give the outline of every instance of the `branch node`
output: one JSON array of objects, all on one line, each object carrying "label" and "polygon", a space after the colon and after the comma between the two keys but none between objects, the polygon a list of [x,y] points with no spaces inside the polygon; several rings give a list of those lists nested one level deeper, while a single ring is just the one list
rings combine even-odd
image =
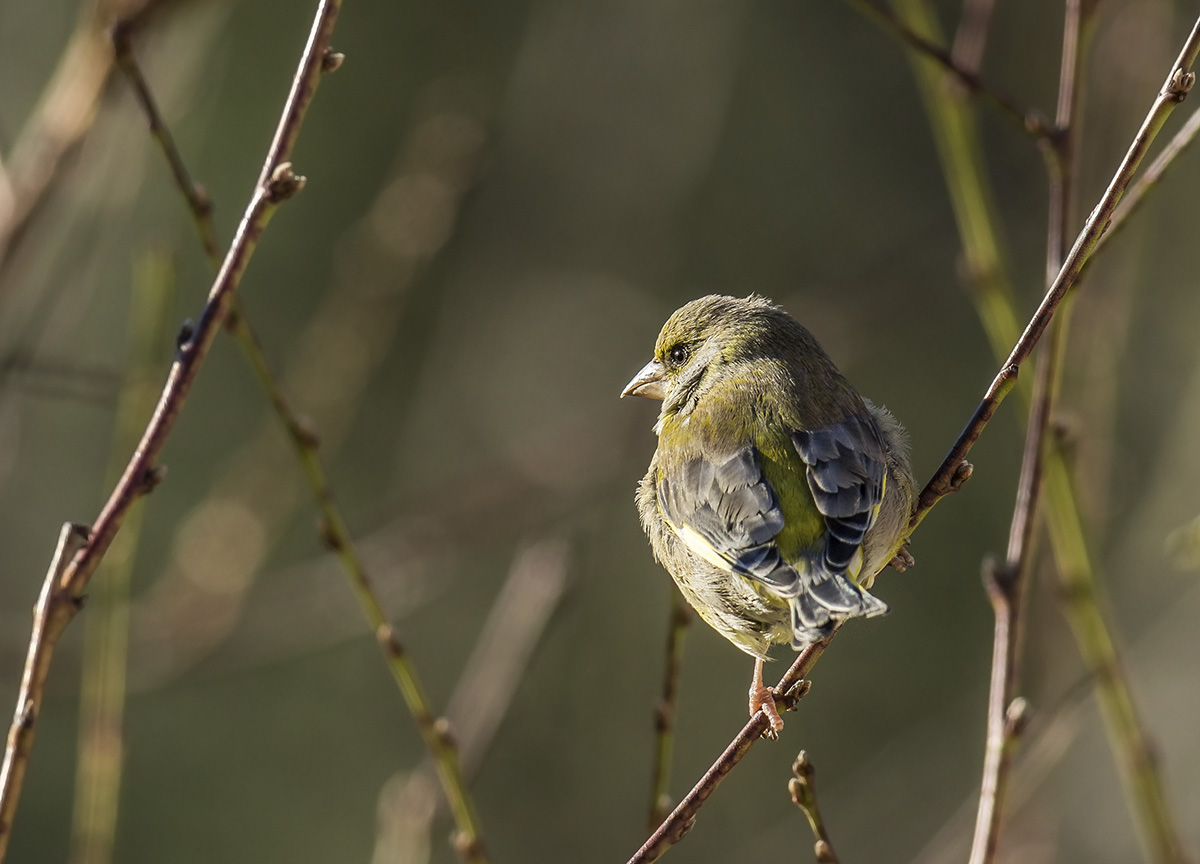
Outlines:
[{"label": "branch node", "polygon": [[185,353],[190,348],[195,332],[195,325],[191,318],[187,318],[181,325],[176,337],[176,345],[177,351],[181,354]]},{"label": "branch node", "polygon": [[457,740],[453,733],[449,719],[441,715],[435,719],[432,725],[432,731],[441,745],[449,749],[458,749]]},{"label": "branch node", "polygon": [[292,434],[296,440],[303,448],[313,451],[318,450],[320,443],[320,438],[310,417],[296,415],[289,425]]},{"label": "branch node", "polygon": [[336,71],[344,64],[345,56],[343,53],[334,51],[327,47],[322,57],[321,72],[328,74]]},{"label": "branch node", "polygon": [[462,861],[482,861],[487,859],[485,849],[479,837],[472,837],[463,831],[458,830],[452,833],[451,844]]},{"label": "branch node", "polygon": [[398,658],[404,655],[404,648],[393,628],[390,624],[384,623],[379,626],[376,631],[376,636],[377,640],[385,652],[389,657]]},{"label": "branch node", "polygon": [[984,559],[982,565],[982,578],[986,592],[994,608],[998,611],[1002,609],[1011,609],[1014,603],[1017,580],[1017,569],[1002,562],[995,556],[989,554]]},{"label": "branch node", "polygon": [[161,482],[165,479],[168,470],[166,465],[154,465],[146,468],[142,475],[136,488],[136,494],[140,496],[144,496],[149,494],[154,491]]},{"label": "branch node", "polygon": [[294,173],[292,162],[283,162],[275,166],[266,185],[266,192],[269,201],[274,204],[278,204],[289,199],[303,189],[306,183],[306,177]]},{"label": "branch node", "polygon": [[789,711],[794,710],[797,703],[809,693],[812,687],[812,681],[808,679],[802,679],[789,687],[783,695],[776,698],[777,705],[782,705],[784,709]]},{"label": "branch node", "polygon": [[964,459],[955,469],[949,481],[949,491],[956,492],[973,476],[973,465]]},{"label": "branch node", "polygon": [[1012,741],[1020,737],[1028,726],[1032,713],[1028,701],[1023,697],[1016,697],[1010,702],[1005,711],[1005,718],[1004,733],[1007,740]]},{"label": "branch node", "polygon": [[338,533],[334,531],[328,519],[324,517],[317,519],[316,530],[321,540],[328,550],[339,554],[343,549],[343,544],[342,539]]},{"label": "branch node", "polygon": [[829,843],[824,840],[817,840],[814,846],[814,852],[817,864],[838,864],[838,860]]},{"label": "branch node", "polygon": [[1178,103],[1183,101],[1194,85],[1197,75],[1192,71],[1179,68],[1174,71],[1163,94]]}]

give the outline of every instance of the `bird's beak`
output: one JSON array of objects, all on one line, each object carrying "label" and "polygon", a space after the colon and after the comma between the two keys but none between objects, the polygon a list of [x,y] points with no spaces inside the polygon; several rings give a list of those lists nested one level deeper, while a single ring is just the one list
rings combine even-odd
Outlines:
[{"label": "bird's beak", "polygon": [[627,385],[621,394],[622,398],[630,395],[660,400],[665,399],[666,391],[663,381],[663,377],[666,371],[663,365],[655,359],[646,364]]}]

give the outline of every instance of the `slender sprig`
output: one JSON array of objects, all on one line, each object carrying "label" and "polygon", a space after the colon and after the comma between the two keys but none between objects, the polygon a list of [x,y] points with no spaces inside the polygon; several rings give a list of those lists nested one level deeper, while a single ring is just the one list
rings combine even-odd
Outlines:
[{"label": "slender sprig", "polygon": [[[1099,600],[1095,574],[1084,539],[1081,517],[1067,466],[1054,445],[1043,450],[1046,495],[1049,501],[1045,514],[1067,602],[1066,612],[1084,660],[1093,671],[1113,751],[1120,763],[1127,796],[1137,816],[1142,835],[1161,838],[1152,845],[1171,849],[1174,832],[1145,731],[1141,724]],[[980,314],[998,356],[1003,357],[1017,335],[1011,290],[1006,279],[974,278]],[[981,171],[982,151],[977,140],[966,138],[957,145],[968,150],[967,157],[946,158],[947,149],[939,146],[952,200],[981,201],[980,190],[989,195],[985,176]],[[1173,106],[1185,96],[1191,82],[1186,72],[1194,56],[1194,32],[1179,57],[1185,63],[1172,72],[1125,162],[1140,146],[1139,160],[1150,144],[1144,133],[1156,134]],[[958,221],[968,260],[988,260],[999,247],[995,218],[988,208],[976,205],[971,211],[978,219]],[[970,108],[932,77],[920,78],[935,131],[944,128],[971,130],[972,126],[960,120],[952,124],[943,119],[946,114],[956,118]],[[1073,166],[1071,138],[1064,135],[1040,143],[1053,188]],[[900,5],[910,24],[919,29],[932,26],[932,14],[924,2],[906,2]],[[1181,132],[1153,165],[1159,175],[1182,150],[1192,133]],[[1065,198],[1052,198],[1051,225],[1062,224],[1061,236],[1068,236],[1066,212],[1053,212]],[[1076,102],[1068,89],[1060,93],[1057,127],[1069,123],[1062,107]],[[1016,366],[1003,374],[1004,393],[1014,385]],[[1048,257],[1049,281],[1053,284],[1061,269]],[[991,730],[1012,728],[1001,724],[994,705]],[[1102,233],[1096,238],[1091,259],[1110,234]],[[1042,361],[1049,364],[1063,352],[1063,343]],[[975,419],[990,417],[991,405],[982,405]],[[1066,51],[1064,60],[1077,65],[1079,52]],[[1048,253],[1062,243],[1051,237]],[[1151,189],[1140,180],[1133,189]],[[1091,222],[1103,233],[1103,220]],[[1082,5],[1086,12],[1095,4],[1089,0]],[[1050,369],[1047,373],[1054,382],[1058,374]],[[1113,186],[1121,189],[1119,171]],[[1131,193],[1125,204],[1137,204]],[[984,277],[1000,271],[983,270]]]},{"label": "slender sprig", "polygon": [[[139,501],[126,520],[123,530],[115,539],[89,597],[81,675],[80,722],[71,854],[72,864],[107,864],[112,860],[122,780],[130,614],[130,583],[140,535],[142,505]],[[174,295],[174,269],[167,253],[151,251],[140,255],[135,267],[129,317],[129,360],[118,399],[112,450],[111,481],[115,479],[155,402],[159,370],[168,338]]]},{"label": "slender sprig", "polygon": [[670,809],[669,783],[675,736],[679,681],[687,632],[692,618],[691,610],[679,591],[672,585],[662,688],[660,699],[655,708],[655,745],[648,824],[651,831],[663,821]]},{"label": "slender sprig", "polygon": [[1191,69],[1200,50],[1200,21],[1197,21],[1153,104],[1100,200],[1090,214],[1041,303],[990,385],[969,422],[921,493],[911,523],[914,527],[920,523],[941,497],[953,490],[951,481],[997,408],[1015,384],[1021,365],[1028,357],[1053,318],[1055,312],[1076,281],[1082,268],[1106,229],[1116,207],[1142,160],[1173,110],[1187,95],[1196,80]]},{"label": "slender sprig", "polygon": [[303,188],[304,178],[296,174],[288,160],[321,76],[341,0],[321,0],[263,167],[230,246],[195,325],[186,325],[178,336],[176,355],[152,416],[120,478],[91,528],[66,524],[36,608],[26,662],[0,776],[0,861],[5,856],[34,738],[34,733],[58,639],[80,608],[85,590],[134,503],[154,487],[164,472],[155,464],[197,377],[266,226],[280,205]]},{"label": "slender sprig", "polygon": [[964,64],[952,53],[911,27],[889,9],[875,0],[845,0],[903,43],[939,64],[965,90],[980,97],[997,108],[1002,115],[1038,139],[1053,138],[1055,131],[1040,114],[1022,107],[1013,99],[997,91],[984,82],[973,66]]},{"label": "slender sprig", "polygon": [[[999,369],[968,423],[924,488],[909,524],[913,531],[940,499],[958,489],[971,473],[966,457],[1007,394],[1016,383],[1020,365],[1032,352],[1101,236],[1109,218],[1157,134],[1176,105],[1185,98],[1196,78],[1190,70],[1200,52],[1200,20],[1196,23],[1168,75],[1167,80],[1106,189],[1076,239],[1046,295]],[[628,864],[650,864],[676,843],[689,831],[701,806],[767,729],[767,720],[760,712],[750,719],[715,762],[630,860]],[[807,676],[837,632],[801,652],[775,689],[786,694]]]},{"label": "slender sprig", "polygon": [[[1035,558],[1034,537],[1045,472],[1046,436],[1055,399],[1068,310],[1064,307],[1039,350],[1032,407],[1026,431],[1021,470],[1004,564],[989,562],[984,566],[984,581],[995,620],[984,765],[970,864],[989,864],[995,859],[1006,799],[1006,792],[1019,733],[1025,725],[1014,707],[1027,704],[1017,694],[1020,660],[1020,624]],[[1059,133],[1052,146],[1044,146],[1050,175],[1047,240],[1047,273],[1050,280],[1062,266],[1071,222],[1076,170],[1075,154],[1081,105],[1082,68],[1086,51],[1084,10],[1080,0],[1067,0],[1064,28],[1058,103],[1055,120]]]},{"label": "slender sprig", "polygon": [[815,769],[808,759],[806,752],[802,750],[792,765],[793,778],[788,783],[789,794],[793,802],[804,814],[814,835],[814,856],[817,864],[840,864],[818,805],[815,784]]},{"label": "slender sprig", "polygon": [[[8,200],[0,200],[0,275],[10,259],[8,254],[63,172],[66,158],[92,126],[107,82],[113,70],[114,60],[107,34],[111,3],[82,0],[74,29],[53,73],[28,120],[23,126],[3,164]],[[154,13],[167,4],[169,0],[129,0],[122,3],[122,13],[131,26],[139,26]]]},{"label": "slender sprig", "polygon": [[[335,498],[320,454],[318,436],[292,409],[274,375],[244,309],[238,303],[227,318],[227,327],[241,348],[293,448],[321,514],[320,530],[327,547],[335,553],[365,616],[380,645],[385,660],[432,757],[458,831],[455,846],[467,861],[485,862],[478,817],[461,768],[458,747],[446,721],[434,712],[411,655],[402,647],[353,540],[348,524]],[[194,182],[135,57],[126,28],[118,25],[112,32],[117,64],[126,76],[149,123],[149,127],[170,168],[175,185],[186,202],[204,252],[215,268],[220,261],[211,200],[203,188]],[[341,54],[327,51],[321,68],[326,73],[338,69],[343,61]]]}]

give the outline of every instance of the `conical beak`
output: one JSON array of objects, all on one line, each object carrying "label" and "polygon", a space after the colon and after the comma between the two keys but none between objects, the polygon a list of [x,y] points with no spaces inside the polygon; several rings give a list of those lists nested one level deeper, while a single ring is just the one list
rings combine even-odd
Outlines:
[{"label": "conical beak", "polygon": [[663,377],[666,371],[663,365],[657,360],[650,360],[635,376],[628,384],[621,394],[622,398],[630,395],[660,400],[665,399],[666,391],[663,382]]}]

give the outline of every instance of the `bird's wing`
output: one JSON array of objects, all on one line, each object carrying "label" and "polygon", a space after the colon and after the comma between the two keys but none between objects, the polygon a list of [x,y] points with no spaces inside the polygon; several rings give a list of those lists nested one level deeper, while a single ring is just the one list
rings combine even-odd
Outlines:
[{"label": "bird's wing", "polygon": [[[853,416],[835,425],[819,429],[792,432],[792,441],[806,467],[809,489],[827,527],[825,547],[819,570],[856,580],[863,566],[863,539],[875,521],[883,499],[886,480],[886,459],[883,446],[874,427]],[[863,605],[857,615],[879,614],[886,610],[886,605],[866,593],[860,593]]]},{"label": "bird's wing", "polygon": [[657,485],[659,507],[672,530],[691,551],[719,569],[740,574],[766,585],[782,597],[793,597],[799,589],[798,573],[782,561],[774,536],[784,529],[785,519],[774,491],[763,475],[758,453],[754,447],[748,446],[728,456],[716,458],[696,456],[660,472]]}]

